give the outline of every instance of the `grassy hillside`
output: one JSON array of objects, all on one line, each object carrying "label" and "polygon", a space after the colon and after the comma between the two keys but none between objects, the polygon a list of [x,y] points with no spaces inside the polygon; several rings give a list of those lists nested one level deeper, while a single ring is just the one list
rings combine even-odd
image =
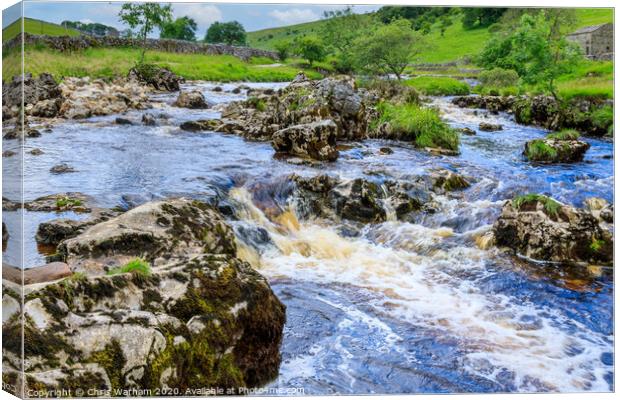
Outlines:
[{"label": "grassy hillside", "polygon": [[[487,28],[464,30],[461,23],[461,17],[458,15],[453,18],[453,24],[449,26],[443,36],[440,34],[439,24],[435,24],[428,36],[428,40],[431,45],[415,62],[428,63],[442,63],[459,60],[465,57],[477,54],[483,47],[490,34]],[[282,39],[290,40],[296,37],[311,34],[320,34],[324,20],[284,27],[268,29],[248,33],[248,40],[251,47],[267,49],[272,49],[275,42]],[[577,9],[578,23],[576,29],[586,26],[609,22],[613,22],[613,9]],[[371,14],[363,16],[371,19]]]},{"label": "grassy hillside", "polygon": [[[78,31],[71,29],[67,29],[59,25],[39,20],[28,18],[24,18],[24,28],[25,32],[33,34],[43,34],[53,36],[59,36],[63,35],[76,36],[80,34]],[[19,19],[4,29],[2,38],[4,42],[18,35],[21,31],[21,21]]]}]

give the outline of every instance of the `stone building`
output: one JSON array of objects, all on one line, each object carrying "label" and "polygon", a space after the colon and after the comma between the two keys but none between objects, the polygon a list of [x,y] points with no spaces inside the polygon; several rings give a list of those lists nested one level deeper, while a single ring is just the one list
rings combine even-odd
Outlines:
[{"label": "stone building", "polygon": [[598,25],[584,27],[566,36],[568,39],[577,42],[582,48],[587,58],[598,60],[607,59],[613,59],[614,47],[614,40],[613,23],[607,23]]}]

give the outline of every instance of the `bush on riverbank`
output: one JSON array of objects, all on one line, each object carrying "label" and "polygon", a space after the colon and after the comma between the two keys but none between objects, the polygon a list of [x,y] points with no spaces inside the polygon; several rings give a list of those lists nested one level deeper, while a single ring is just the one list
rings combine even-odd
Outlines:
[{"label": "bush on riverbank", "polygon": [[440,148],[457,151],[459,146],[459,137],[457,133],[444,122],[440,118],[436,109],[422,107],[414,104],[404,104],[396,105],[384,102],[379,104],[378,109],[380,115],[377,125],[388,122],[393,130],[400,133],[401,137],[406,140],[412,140],[417,147],[425,147]]},{"label": "bush on riverbank", "polygon": [[419,76],[405,81],[405,84],[414,88],[423,94],[431,96],[463,95],[466,95],[470,93],[470,88],[468,84],[462,81],[450,77],[430,76]]},{"label": "bush on riverbank", "polygon": [[[239,81],[271,82],[292,80],[301,69],[286,65],[253,64],[258,61],[244,62],[235,56],[169,53],[158,51],[149,51],[146,58],[148,62],[168,69],[189,80],[203,80],[227,82]],[[130,68],[134,67],[134,62],[139,56],[140,50],[133,48],[93,48],[74,52],[70,55],[42,47],[27,47],[24,52],[26,72],[31,72],[35,77],[46,71],[59,78],[70,77],[85,77],[111,79],[121,76],[126,76]],[[4,55],[3,76],[4,80],[21,73],[20,53],[16,51]],[[322,75],[314,70],[305,70],[306,75],[312,79],[319,79]]]}]

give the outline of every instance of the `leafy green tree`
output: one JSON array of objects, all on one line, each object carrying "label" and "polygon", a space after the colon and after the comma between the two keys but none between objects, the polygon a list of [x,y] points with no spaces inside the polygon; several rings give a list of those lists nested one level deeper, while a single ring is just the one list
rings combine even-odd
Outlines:
[{"label": "leafy green tree", "polygon": [[228,45],[232,45],[245,46],[247,42],[246,32],[243,26],[238,21],[232,21],[230,22],[214,22],[208,29],[204,40],[209,43],[224,43]]},{"label": "leafy green tree", "polygon": [[196,39],[195,33],[197,29],[197,25],[194,19],[185,16],[169,22],[163,24],[161,28],[160,34],[160,38],[165,39],[175,39],[180,40],[195,41]]},{"label": "leafy green tree", "polygon": [[498,21],[506,11],[506,8],[485,8],[467,7],[463,9],[463,15],[462,24],[465,29],[472,29],[478,27],[486,27]]},{"label": "leafy green tree", "polygon": [[355,39],[360,36],[367,27],[365,25],[361,15],[353,13],[351,6],[341,10],[329,11],[324,12],[323,16],[325,20],[321,31],[324,43],[332,53],[336,56],[338,64],[337,67],[341,72],[350,72],[353,67],[353,54],[352,45]]},{"label": "leafy green tree", "polygon": [[280,40],[275,43],[274,42],[274,47],[281,61],[285,61],[289,56],[291,51],[292,45],[290,41],[286,40]]},{"label": "leafy green tree", "polygon": [[479,63],[487,69],[496,68],[512,69],[517,72],[522,81],[527,84],[538,85],[549,92],[557,99],[556,81],[559,76],[572,71],[581,59],[581,51],[578,45],[569,41],[562,35],[555,19],[548,16],[544,9],[534,16],[527,14],[523,15],[519,24],[514,31],[492,38],[486,45],[479,58]]},{"label": "leafy green tree", "polygon": [[323,42],[318,36],[312,35],[307,35],[297,40],[297,49],[298,53],[312,65],[315,62],[324,60],[326,56],[326,50],[325,46]]},{"label": "leafy green tree", "polygon": [[160,27],[172,19],[172,9],[170,4],[164,5],[156,3],[124,3],[119,13],[119,17],[121,21],[128,25],[130,29],[138,29],[137,37],[142,39],[143,44],[139,63],[143,63],[146,49],[146,41],[148,34],[152,32],[155,27]]},{"label": "leafy green tree", "polygon": [[355,53],[357,57],[356,64],[359,69],[375,74],[387,74],[392,73],[400,80],[404,70],[410,62],[414,61],[416,57],[427,47],[427,43],[420,33],[411,29],[410,22],[404,19],[398,19],[387,25],[380,26],[371,34],[358,38],[355,43]]}]

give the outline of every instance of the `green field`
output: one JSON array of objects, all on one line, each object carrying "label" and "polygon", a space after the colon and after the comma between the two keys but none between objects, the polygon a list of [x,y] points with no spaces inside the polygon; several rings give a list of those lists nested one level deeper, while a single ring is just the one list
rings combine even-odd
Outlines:
[{"label": "green field", "polygon": [[[28,33],[40,35],[43,34],[53,36],[63,36],[61,35],[77,36],[81,33],[72,29],[68,29],[56,24],[29,18],[24,18],[24,31]],[[21,21],[18,20],[3,29],[3,33],[2,40],[5,41],[11,39],[21,33]]]},{"label": "green field", "polygon": [[[453,24],[449,26],[442,37],[438,22],[433,26],[431,31],[427,36],[430,47],[415,60],[411,60],[415,63],[444,63],[454,61],[459,61],[477,54],[482,50],[486,41],[491,35],[487,28],[466,30],[462,27],[460,14],[453,17]],[[248,33],[249,46],[253,47],[273,50],[276,42],[283,39],[291,40],[298,36],[313,34],[320,35],[323,20],[307,23],[262,30]],[[600,24],[613,21],[613,10],[609,8],[603,9],[587,9],[583,8],[577,10],[578,23],[575,29],[590,25]],[[363,18],[371,18],[370,13]]]},{"label": "green field", "polygon": [[[167,68],[189,80],[236,81],[291,81],[300,70],[300,67],[266,63],[274,61],[264,59],[252,60],[244,62],[235,56],[219,55],[186,54],[149,51],[146,54],[146,61]],[[59,79],[70,77],[112,78],[125,75],[139,58],[140,49],[132,48],[93,48],[78,52],[74,52],[70,55],[39,46],[25,48],[25,72],[30,72],[36,76],[43,72],[49,72]],[[4,56],[3,69],[3,80],[20,73],[19,51],[13,51]],[[320,73],[306,69],[306,74],[312,78],[321,78]]]}]

